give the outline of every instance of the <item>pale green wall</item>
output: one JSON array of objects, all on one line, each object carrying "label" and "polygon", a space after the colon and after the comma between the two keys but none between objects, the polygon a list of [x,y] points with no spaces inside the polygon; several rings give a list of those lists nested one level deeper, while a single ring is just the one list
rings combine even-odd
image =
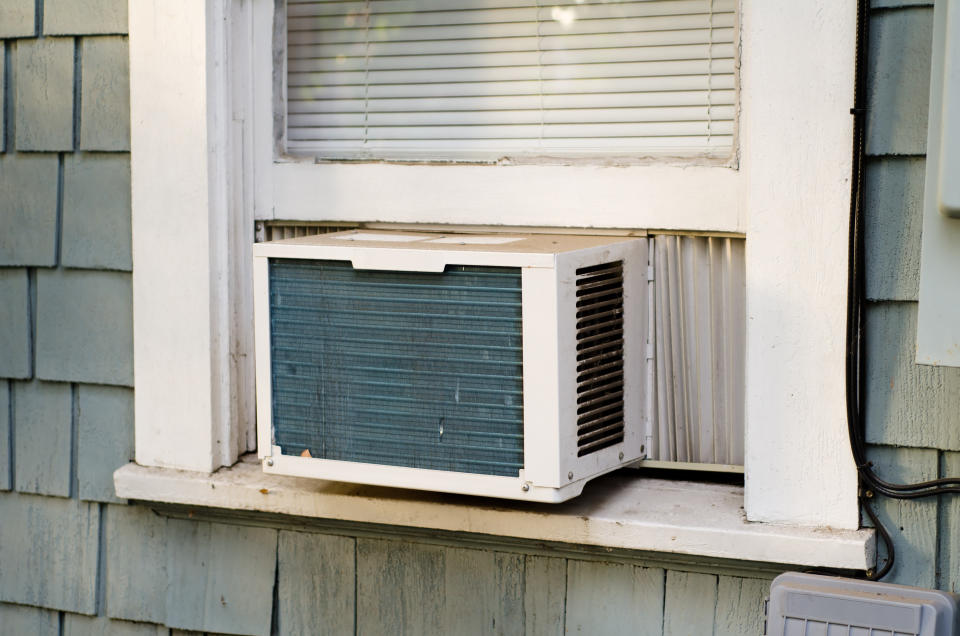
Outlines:
[{"label": "pale green wall", "polygon": [[[126,0],[0,0],[2,51],[0,113],[0,351],[0,565],[0,634],[166,634],[186,630],[239,633],[302,633],[709,634],[756,634],[762,623],[762,600],[778,566],[701,560],[369,526],[312,522],[284,518],[129,506],[113,497],[111,473],[132,458],[132,347]],[[931,18],[929,3],[875,0],[871,28],[867,185],[869,438],[880,472],[893,478],[916,479],[960,472],[960,419],[960,371],[916,367],[911,357],[915,323]],[[880,503],[881,514],[896,538],[899,556],[892,581],[960,589],[960,504],[957,500]]]},{"label": "pale green wall", "polygon": [[[960,389],[960,369],[914,365],[920,244],[933,12],[931,2],[876,1],[870,24],[865,224],[868,305],[867,309],[866,398],[867,437],[878,473],[890,481],[913,481],[960,474]],[[880,520],[893,534],[897,551],[896,565],[886,581],[960,591],[960,518],[959,497],[913,501],[879,501]]]}]

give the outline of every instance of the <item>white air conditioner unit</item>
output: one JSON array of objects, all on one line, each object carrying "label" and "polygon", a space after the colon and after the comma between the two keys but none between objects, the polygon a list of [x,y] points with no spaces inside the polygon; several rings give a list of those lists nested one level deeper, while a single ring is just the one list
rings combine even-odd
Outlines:
[{"label": "white air conditioner unit", "polygon": [[643,442],[643,376],[647,328],[647,240],[623,237],[527,234],[482,235],[348,231],[254,245],[254,264],[259,454],[266,472],[349,482],[558,503],[578,495],[589,480],[641,458]]}]

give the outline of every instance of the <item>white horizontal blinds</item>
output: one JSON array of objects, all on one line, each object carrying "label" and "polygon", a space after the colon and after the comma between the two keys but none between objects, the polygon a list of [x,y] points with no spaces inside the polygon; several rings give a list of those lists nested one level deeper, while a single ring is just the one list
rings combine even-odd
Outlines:
[{"label": "white horizontal blinds", "polygon": [[288,149],[325,156],[401,156],[405,153],[442,157],[474,153],[563,153],[727,155],[732,147],[735,111],[734,0],[683,0],[530,2],[523,0],[380,0],[358,1],[287,0],[288,40]]}]

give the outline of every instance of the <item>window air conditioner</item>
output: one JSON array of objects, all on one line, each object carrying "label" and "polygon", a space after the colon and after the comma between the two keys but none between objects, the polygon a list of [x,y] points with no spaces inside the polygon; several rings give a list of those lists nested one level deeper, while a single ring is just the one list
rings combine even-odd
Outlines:
[{"label": "window air conditioner", "polygon": [[359,483],[558,503],[578,495],[588,480],[640,459],[643,441],[641,391],[647,328],[647,240],[622,237],[526,234],[481,235],[348,231],[254,245],[254,265],[259,453],[265,472]]}]

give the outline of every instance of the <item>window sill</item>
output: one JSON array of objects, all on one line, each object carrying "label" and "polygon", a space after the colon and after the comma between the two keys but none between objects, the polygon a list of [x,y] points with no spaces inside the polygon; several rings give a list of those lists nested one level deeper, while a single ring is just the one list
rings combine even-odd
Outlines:
[{"label": "window sill", "polygon": [[254,455],[247,455],[233,466],[210,474],[128,464],[114,473],[117,496],[128,499],[430,529],[615,548],[813,567],[826,567],[863,570],[874,566],[875,554],[874,530],[842,530],[747,522],[742,508],[743,487],[664,480],[615,473],[590,482],[580,498],[559,505],[537,504],[367,486],[264,474]]}]

